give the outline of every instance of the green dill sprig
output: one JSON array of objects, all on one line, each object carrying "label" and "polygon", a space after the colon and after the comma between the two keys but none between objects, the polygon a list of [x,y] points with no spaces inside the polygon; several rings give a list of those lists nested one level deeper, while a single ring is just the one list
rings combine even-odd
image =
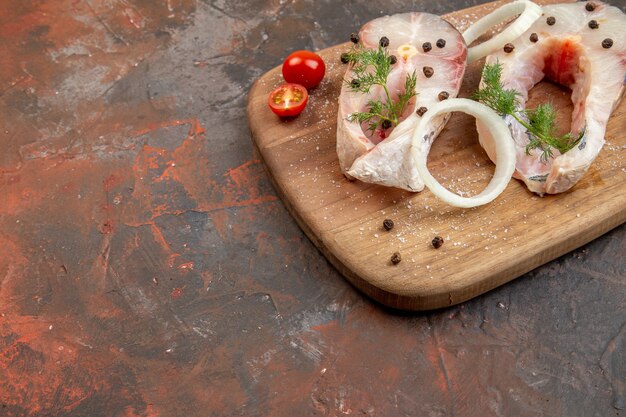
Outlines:
[{"label": "green dill sprig", "polygon": [[526,146],[525,151],[528,156],[533,149],[539,149],[541,153],[540,159],[545,162],[553,156],[553,149],[557,149],[562,154],[568,151],[578,144],[584,135],[584,129],[575,140],[570,132],[556,137],[556,112],[552,104],[541,104],[536,109],[518,110],[520,93],[512,89],[505,89],[501,82],[502,68],[500,63],[486,64],[482,73],[482,87],[474,93],[473,98],[485,104],[502,116],[510,115],[524,127],[529,133],[529,142]]},{"label": "green dill sprig", "polygon": [[382,99],[368,101],[365,112],[355,112],[347,117],[350,122],[368,123],[368,131],[374,132],[381,127],[385,129],[398,125],[401,116],[412,97],[416,95],[417,76],[415,72],[406,78],[404,92],[398,95],[397,100],[393,101],[387,86],[387,79],[392,69],[392,60],[388,53],[386,47],[380,46],[376,49],[363,48],[359,43],[352,51],[345,54],[345,59],[351,64],[354,75],[352,79],[344,81],[351,91],[368,94],[373,86],[381,86],[386,96]]},{"label": "green dill sprig", "polygon": [[474,93],[473,98],[485,104],[501,115],[511,115],[515,113],[519,104],[519,92],[511,89],[505,90],[501,81],[502,66],[498,63],[494,64],[486,64],[483,69],[482,76],[483,87],[478,90]]},{"label": "green dill sprig", "polygon": [[529,143],[526,148],[526,152],[528,155],[531,149],[539,149],[541,152],[541,157],[544,161],[553,156],[552,149],[556,149],[562,154],[568,151],[578,144],[584,135],[585,129],[581,131],[575,140],[570,132],[560,136],[553,136],[556,129],[555,118],[556,120],[556,112],[552,105],[546,104],[541,104],[535,109],[525,110],[524,113],[528,120],[529,125],[535,130]]}]

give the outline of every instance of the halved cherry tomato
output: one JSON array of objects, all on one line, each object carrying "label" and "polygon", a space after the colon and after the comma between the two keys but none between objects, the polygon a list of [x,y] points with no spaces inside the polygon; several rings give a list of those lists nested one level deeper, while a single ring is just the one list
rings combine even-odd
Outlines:
[{"label": "halved cherry tomato", "polygon": [[282,70],[283,76],[286,82],[291,83],[296,83],[302,85],[308,89],[318,86],[325,74],[325,63],[319,55],[309,51],[301,50],[293,53],[287,57],[283,63]]},{"label": "halved cherry tomato", "polygon": [[268,103],[272,111],[279,116],[284,117],[299,115],[305,107],[308,100],[308,91],[301,85],[291,83],[287,83],[281,85],[273,91],[270,94]]}]

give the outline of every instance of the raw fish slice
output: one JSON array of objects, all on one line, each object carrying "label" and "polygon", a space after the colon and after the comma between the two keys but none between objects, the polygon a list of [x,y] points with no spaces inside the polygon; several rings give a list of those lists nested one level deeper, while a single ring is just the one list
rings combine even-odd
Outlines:
[{"label": "raw fish slice", "polygon": [[[406,75],[415,72],[417,76],[417,96],[412,99],[398,125],[383,132],[372,133],[358,123],[348,121],[348,117],[355,112],[365,111],[369,99],[380,97],[381,89],[373,88],[369,94],[354,92],[345,84],[342,88],[339,103],[337,141],[337,150],[342,171],[348,176],[367,182],[402,188],[411,191],[421,191],[424,187],[410,155],[412,134],[421,117],[416,112],[421,106],[426,108],[440,101],[440,93],[445,92],[449,98],[457,96],[466,67],[467,48],[461,34],[452,26],[438,16],[425,13],[405,13],[375,19],[364,26],[359,34],[362,45],[367,48],[377,48],[380,38],[384,36],[389,39],[389,53],[397,57],[397,62],[386,81],[393,99],[403,92]],[[421,144],[421,151],[427,154],[433,141],[446,122],[447,116],[432,118],[428,127],[431,136]],[[344,78],[349,81],[354,75],[349,67]],[[433,73],[429,78],[424,71],[425,66],[431,68]],[[422,45],[429,42],[432,49],[426,51]]]},{"label": "raw fish slice", "polygon": [[[502,81],[505,88],[519,90],[522,109],[528,98],[528,91],[544,77],[571,88],[574,107],[570,132],[576,137],[584,130],[584,135],[578,145],[561,155],[556,149],[552,158],[542,162],[539,149],[532,150],[528,156],[525,149],[529,139],[527,130],[511,117],[506,117],[515,143],[517,158],[515,177],[524,181],[530,190],[539,194],[564,192],[569,189],[583,176],[602,148],[607,123],[611,114],[623,96],[626,79],[626,15],[617,8],[598,1],[592,1],[544,6],[544,17],[538,20],[521,36],[513,42],[514,50],[509,53],[502,50],[487,57],[486,62],[492,64],[499,62],[502,66]],[[491,159],[495,161],[492,139],[486,130],[477,122],[481,142]],[[531,41],[531,34],[536,34],[537,42]]]}]

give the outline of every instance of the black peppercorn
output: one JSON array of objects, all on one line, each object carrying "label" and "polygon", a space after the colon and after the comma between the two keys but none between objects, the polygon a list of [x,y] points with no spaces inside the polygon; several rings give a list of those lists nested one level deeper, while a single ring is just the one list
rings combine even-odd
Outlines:
[{"label": "black peppercorn", "polygon": [[595,5],[594,3],[587,3],[585,6],[586,10],[589,11],[594,11],[596,6]]},{"label": "black peppercorn", "polygon": [[426,66],[424,68],[423,66],[423,71],[424,75],[428,78],[432,77],[432,76],[434,73],[434,71],[432,67]]},{"label": "black peppercorn", "polygon": [[436,46],[439,48],[444,48],[446,44],[446,41],[443,39],[438,39],[436,42]]},{"label": "black peppercorn", "polygon": [[512,43],[508,43],[504,45],[504,48],[503,48],[506,53],[512,53],[515,48],[515,47]]},{"label": "black peppercorn", "polygon": [[556,20],[555,17],[551,16],[546,19],[546,23],[551,26],[555,24]]},{"label": "black peppercorn", "polygon": [[427,108],[422,106],[423,107],[418,108],[416,112],[417,115],[421,117],[422,116],[429,110]]},{"label": "black peppercorn", "polygon": [[445,100],[449,98],[449,93],[445,91],[443,91],[439,93],[438,98],[441,101]]},{"label": "black peppercorn", "polygon": [[347,64],[349,61],[349,54],[347,53],[343,53],[340,58],[342,63]]},{"label": "black peppercorn", "polygon": [[387,120],[385,120],[381,123],[381,127],[386,130],[387,129],[389,129],[392,125],[391,121]]},{"label": "black peppercorn", "polygon": [[422,46],[424,52],[428,52],[432,50],[432,44],[429,42],[424,42]]},{"label": "black peppercorn", "polygon": [[389,58],[389,61],[391,65],[393,65],[397,63],[397,59],[395,55],[391,55]]},{"label": "black peppercorn", "polygon": [[529,38],[531,42],[536,43],[538,41],[538,37],[537,33],[532,33]]},{"label": "black peppercorn", "polygon": [[401,256],[399,252],[396,252],[391,256],[391,260],[392,264],[396,265],[400,263],[401,261]]},{"label": "black peppercorn", "polygon": [[607,38],[602,41],[602,47],[606,49],[608,49],[612,47],[613,45],[613,40],[609,38]]},{"label": "black peppercorn", "polygon": [[442,237],[438,236],[436,236],[432,241],[432,246],[436,249],[438,249],[443,245],[444,241]]},{"label": "black peppercorn", "polygon": [[357,43],[359,42],[359,38],[357,34],[355,33],[351,33],[350,36],[350,41],[356,44]]},{"label": "black peppercorn", "polygon": [[379,41],[379,45],[382,47],[388,47],[389,45],[389,39],[387,37],[383,36],[384,37],[381,37]]},{"label": "black peppercorn", "polygon": [[598,29],[599,27],[599,25],[597,21],[595,20],[590,20],[588,24],[589,28],[594,29]]},{"label": "black peppercorn", "polygon": [[359,88],[360,86],[360,82],[358,80],[354,79],[350,82],[350,86],[355,89]]},{"label": "black peppercorn", "polygon": [[392,230],[394,228],[394,224],[393,220],[389,219],[385,219],[383,222],[383,228],[388,231]]}]

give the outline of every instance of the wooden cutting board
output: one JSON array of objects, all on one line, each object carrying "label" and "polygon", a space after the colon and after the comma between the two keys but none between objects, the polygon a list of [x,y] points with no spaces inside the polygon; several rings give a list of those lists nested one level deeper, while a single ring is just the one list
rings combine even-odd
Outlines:
[{"label": "wooden cutting board", "polygon": [[[490,204],[474,209],[454,208],[438,200],[427,190],[415,193],[347,180],[340,171],[335,149],[337,102],[345,67],[339,60],[340,54],[350,48],[348,43],[320,51],[327,65],[327,75],[322,84],[311,92],[308,106],[299,117],[283,121],[268,110],[267,101],[269,92],[283,82],[280,67],[274,68],[255,82],[250,92],[247,111],[253,140],[285,205],[307,235],[334,266],[355,286],[374,299],[391,307],[410,310],[428,310],[456,304],[482,294],[590,241],[626,221],[626,176],[624,160],[626,145],[626,105],[624,101],[611,117],[606,136],[607,143],[590,169],[573,189],[563,194],[539,197],[529,192],[520,181],[512,180],[503,194]],[[493,172],[493,166],[479,145],[473,118],[455,113],[435,142],[429,157],[429,169],[450,190],[478,193],[487,184]],[[559,126],[570,126],[572,107],[569,90],[543,81],[531,91],[530,107],[539,102],[552,101],[559,110]],[[495,2],[455,12],[443,17],[462,32],[470,23],[504,3]],[[468,66],[459,97],[468,97],[478,86],[483,60]],[[442,248],[434,249],[430,241],[436,236],[444,237]],[[383,219],[392,219],[396,225],[390,232],[382,227]],[[389,259],[397,251],[403,260],[395,266]],[[351,31],[359,28],[346,28],[346,34]]]}]

